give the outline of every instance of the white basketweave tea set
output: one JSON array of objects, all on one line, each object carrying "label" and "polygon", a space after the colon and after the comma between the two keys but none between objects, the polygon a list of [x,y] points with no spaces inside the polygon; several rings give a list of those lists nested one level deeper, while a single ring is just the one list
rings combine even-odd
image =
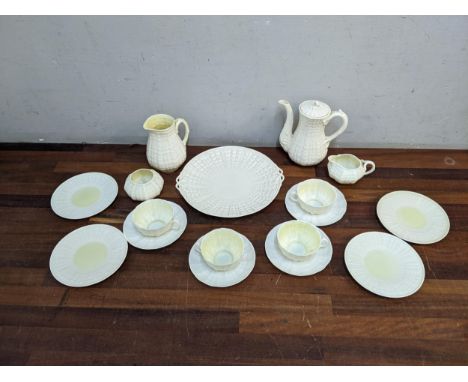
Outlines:
[{"label": "white basketweave tea set", "polygon": [[[148,131],[147,158],[152,169],[139,169],[128,175],[124,188],[131,200],[142,202],[124,219],[123,232],[109,225],[93,224],[80,228],[66,235],[55,247],[50,258],[50,270],[56,279],[67,286],[84,287],[103,281],[117,271],[126,258],[128,244],[144,250],[156,250],[174,243],[187,228],[187,214],[178,204],[157,198],[164,185],[164,179],[155,169],[164,173],[175,172],[185,161],[189,127],[184,119],[158,114],[148,118],[142,126]],[[422,286],[425,276],[424,265],[416,251],[407,243],[430,244],[441,240],[449,233],[450,223],[447,214],[439,204],[424,195],[408,191],[395,191],[382,196],[377,205],[377,215],[385,228],[392,233],[366,232],[353,237],[345,247],[344,262],[352,277],[364,288],[378,295],[391,298],[405,297],[414,293]],[[191,207],[207,215],[225,218],[238,218],[258,212],[268,206],[276,197],[285,178],[281,169],[270,158],[253,149],[237,146],[224,146],[206,150],[189,161],[177,177],[176,188]],[[308,179],[293,186],[286,194],[285,207],[294,219],[274,226],[265,239],[266,255],[272,264],[283,272],[296,276],[310,276],[322,271],[330,263],[333,252],[332,240],[318,227],[334,224],[346,214],[347,204],[344,194],[333,185],[323,179]],[[247,237],[231,229],[219,227],[198,238],[189,251],[188,261],[191,272],[200,282],[213,287],[228,287],[239,283],[249,276],[255,265],[255,248]],[[288,113],[278,141],[292,161],[302,166],[311,166],[320,163],[326,156],[330,142],[347,129],[348,117],[342,110],[332,112],[327,104],[314,100],[303,101],[299,106],[299,122],[293,134],[293,111],[288,101],[280,100]],[[51,199],[52,210],[59,216],[69,219],[81,219],[95,215],[110,206],[118,194],[117,182],[106,173],[92,172],[71,177],[56,188]],[[328,172],[330,177],[340,184],[353,184],[376,170],[374,162],[360,159],[350,153],[328,156]],[[326,126],[335,116],[341,119],[341,126],[330,136],[325,135]],[[184,128],[183,140],[178,136],[181,124]]]}]

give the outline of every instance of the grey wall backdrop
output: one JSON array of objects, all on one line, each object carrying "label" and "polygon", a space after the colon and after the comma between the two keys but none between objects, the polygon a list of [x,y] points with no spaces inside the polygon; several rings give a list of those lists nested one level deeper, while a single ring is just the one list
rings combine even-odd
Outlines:
[{"label": "grey wall backdrop", "polygon": [[190,144],[201,145],[236,144],[266,146],[277,145],[284,118],[283,109],[276,103],[279,98],[289,99],[296,110],[300,100],[318,99],[327,103],[334,109],[341,108],[349,115],[350,123],[347,131],[334,142],[334,146],[363,147],[405,147],[468,148],[468,17],[134,17],[3,17],[0,21],[0,141],[39,142],[146,143],[146,135],[141,125],[149,114],[164,113],[185,118],[191,126]]}]

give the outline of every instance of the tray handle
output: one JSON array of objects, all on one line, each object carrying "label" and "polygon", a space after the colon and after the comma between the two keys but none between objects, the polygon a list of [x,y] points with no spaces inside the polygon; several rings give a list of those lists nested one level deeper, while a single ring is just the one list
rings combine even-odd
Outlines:
[{"label": "tray handle", "polygon": [[176,179],[176,186],[175,184],[176,189],[180,191],[181,187],[181,180],[182,180],[180,176],[180,174]]},{"label": "tray handle", "polygon": [[280,182],[281,184],[284,181],[285,177],[283,173],[283,170],[280,168],[278,168],[278,170]]}]

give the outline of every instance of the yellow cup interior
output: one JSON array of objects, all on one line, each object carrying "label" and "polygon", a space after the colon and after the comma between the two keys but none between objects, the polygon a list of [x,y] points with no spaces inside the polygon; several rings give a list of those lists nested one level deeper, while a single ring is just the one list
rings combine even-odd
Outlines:
[{"label": "yellow cup interior", "polygon": [[225,228],[219,228],[211,231],[204,236],[201,242],[200,249],[203,258],[208,263],[216,268],[221,268],[228,267],[236,263],[241,259],[244,249],[244,245],[242,237],[238,233],[233,230]]},{"label": "yellow cup interior", "polygon": [[141,203],[136,207],[132,215],[133,222],[138,229],[149,231],[157,231],[165,227],[172,221],[174,216],[173,207],[167,202],[160,199],[152,199]]},{"label": "yellow cup interior", "polygon": [[336,198],[336,193],[333,187],[328,183],[319,179],[312,179],[299,183],[297,190],[297,194],[299,198],[304,203],[316,207],[326,207],[331,205],[335,202]]},{"label": "yellow cup interior", "polygon": [[291,257],[299,258],[311,256],[314,253],[320,248],[321,242],[321,237],[319,231],[313,226],[307,223],[300,221],[291,221],[282,224],[277,233],[277,240],[281,250]]}]

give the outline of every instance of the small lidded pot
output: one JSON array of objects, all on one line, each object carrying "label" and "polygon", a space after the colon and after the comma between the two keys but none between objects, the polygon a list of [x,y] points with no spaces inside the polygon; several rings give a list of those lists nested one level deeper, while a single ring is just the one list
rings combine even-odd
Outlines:
[{"label": "small lidded pot", "polygon": [[135,201],[143,201],[157,197],[163,188],[164,182],[163,178],[153,169],[139,169],[128,175],[125,182],[124,189],[130,198]]},{"label": "small lidded pot", "polygon": [[[375,162],[368,160],[362,160],[351,154],[341,154],[339,155],[330,155],[328,158],[328,168],[329,176],[339,183],[344,184],[354,184],[364,176],[370,174],[375,171]],[[369,170],[367,170],[367,166],[371,166]]]}]

